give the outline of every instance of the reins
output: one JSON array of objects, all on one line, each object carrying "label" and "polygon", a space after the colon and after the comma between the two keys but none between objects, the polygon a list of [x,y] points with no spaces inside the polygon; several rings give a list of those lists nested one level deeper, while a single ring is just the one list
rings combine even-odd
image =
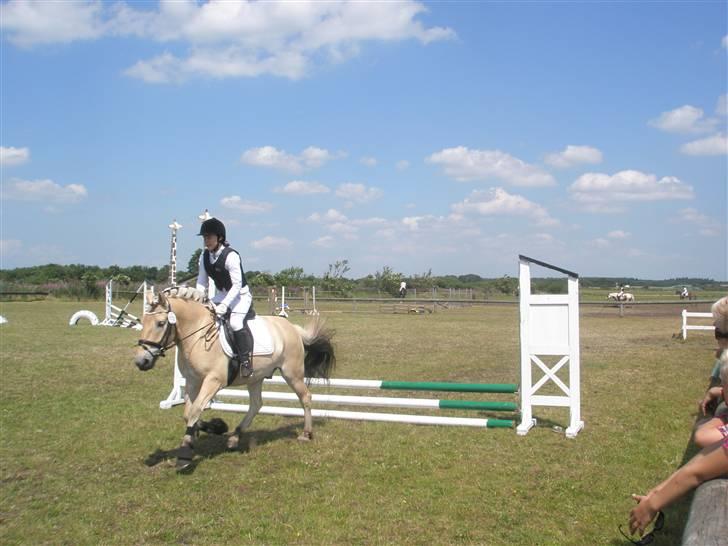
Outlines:
[{"label": "reins", "polygon": [[[176,346],[178,342],[181,342],[206,328],[209,330],[205,335],[206,342],[208,339],[208,335],[215,325],[214,319],[209,323],[176,340],[169,342],[169,338],[174,327],[176,330],[176,320],[172,321],[168,318],[164,332],[159,342],[155,341],[143,339],[138,340],[137,345],[142,347],[154,357],[160,356],[165,357],[166,350]],[[154,313],[147,314],[160,314],[164,313],[168,315],[171,313],[174,315],[170,305],[169,311],[158,311]],[[158,349],[159,352],[155,356],[148,348],[148,346]]]}]

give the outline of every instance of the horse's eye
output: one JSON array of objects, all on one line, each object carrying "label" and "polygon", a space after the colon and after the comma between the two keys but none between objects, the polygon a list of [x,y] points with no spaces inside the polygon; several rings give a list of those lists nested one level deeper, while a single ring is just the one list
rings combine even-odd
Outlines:
[{"label": "horse's eye", "polygon": [[157,327],[163,327],[165,325],[166,321],[162,320],[161,321],[157,321]]}]

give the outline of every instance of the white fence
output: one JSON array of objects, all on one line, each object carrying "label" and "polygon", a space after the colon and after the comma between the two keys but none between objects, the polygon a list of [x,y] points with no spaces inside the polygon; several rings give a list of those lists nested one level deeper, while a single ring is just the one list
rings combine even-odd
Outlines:
[{"label": "white fence", "polygon": [[713,317],[712,313],[706,312],[688,312],[685,308],[682,311],[682,337],[684,341],[686,339],[688,330],[705,330],[714,331],[715,327],[712,325],[704,325],[688,324],[688,318],[700,318],[704,319]]}]

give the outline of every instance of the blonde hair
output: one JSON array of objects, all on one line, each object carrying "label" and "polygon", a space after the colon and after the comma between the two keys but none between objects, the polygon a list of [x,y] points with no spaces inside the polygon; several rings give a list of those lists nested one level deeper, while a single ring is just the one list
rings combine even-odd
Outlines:
[{"label": "blonde hair", "polygon": [[713,304],[711,308],[715,327],[722,332],[728,332],[728,296],[727,296],[720,299]]}]

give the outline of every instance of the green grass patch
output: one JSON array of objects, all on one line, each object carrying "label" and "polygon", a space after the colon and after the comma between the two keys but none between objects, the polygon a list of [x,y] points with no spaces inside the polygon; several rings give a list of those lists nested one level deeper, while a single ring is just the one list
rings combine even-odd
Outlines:
[{"label": "green grass patch", "polygon": [[[633,492],[644,492],[679,466],[690,453],[691,427],[713,363],[713,339],[708,333],[691,333],[687,341],[671,339],[680,326],[679,307],[620,318],[615,312],[584,308],[581,316],[582,414],[586,427],[574,441],[553,430],[568,425],[567,409],[536,410],[539,423],[525,438],[506,428],[494,430],[315,420],[315,440],[308,445],[296,442],[302,419],[258,415],[241,451],[227,452],[223,438],[202,435],[197,446],[197,463],[191,475],[176,475],[172,453],[184,432],[181,406],[168,411],[157,409],[171,388],[173,358],[162,359],[153,371],[142,373],[131,362],[138,331],[83,325],[68,327],[69,316],[82,307],[103,315],[103,302],[0,302],[0,313],[11,322],[0,326],[0,430],[0,541],[4,544],[428,544],[623,544],[616,525],[626,522]],[[329,324],[335,329],[339,366],[335,377],[390,380],[519,383],[518,309],[514,306],[461,307],[422,315],[381,314],[374,303],[353,313],[351,303],[325,309]],[[659,544],[679,544],[689,501],[684,500],[666,511],[666,527],[659,535]],[[457,399],[514,400],[513,395],[402,393],[387,390],[383,395]],[[507,414],[443,409],[443,414],[504,418]],[[242,416],[209,411],[234,426]],[[297,314],[290,319],[301,324],[307,319]]]}]

